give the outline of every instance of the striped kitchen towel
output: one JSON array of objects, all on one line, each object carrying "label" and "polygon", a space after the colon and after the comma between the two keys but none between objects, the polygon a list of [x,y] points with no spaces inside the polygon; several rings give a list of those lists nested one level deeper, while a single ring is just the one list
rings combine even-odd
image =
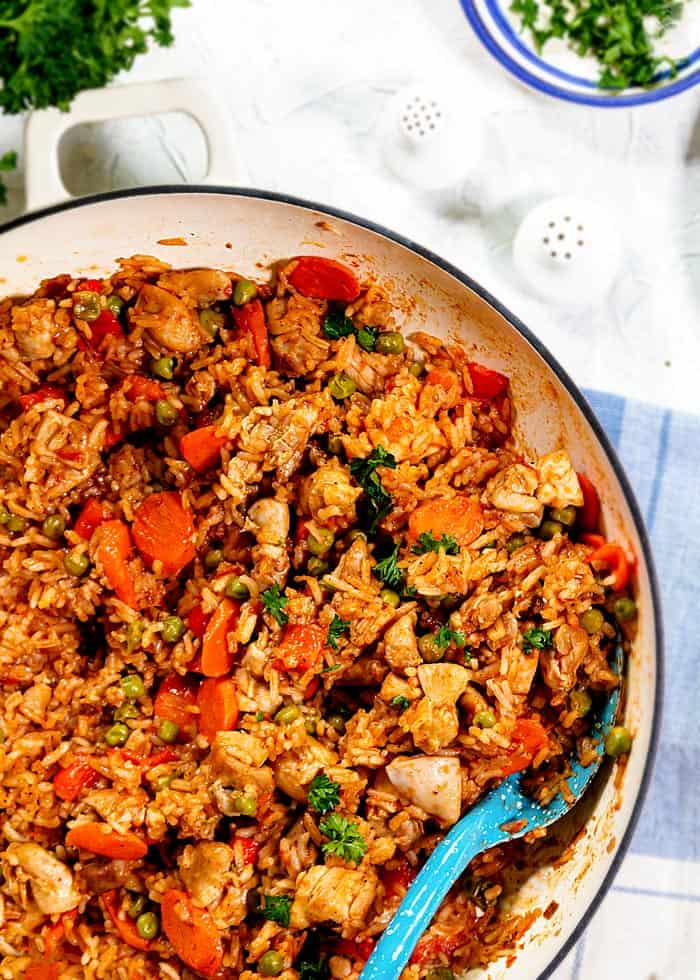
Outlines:
[{"label": "striped kitchen towel", "polygon": [[698,980],[700,976],[700,778],[698,774],[700,751],[700,481],[700,418],[594,391],[585,393],[620,457],[634,489],[650,536],[662,594],[665,634],[666,669],[661,738],[651,785],[631,846],[612,887],[580,941],[554,975],[555,980],[599,980],[610,976],[629,980]]}]

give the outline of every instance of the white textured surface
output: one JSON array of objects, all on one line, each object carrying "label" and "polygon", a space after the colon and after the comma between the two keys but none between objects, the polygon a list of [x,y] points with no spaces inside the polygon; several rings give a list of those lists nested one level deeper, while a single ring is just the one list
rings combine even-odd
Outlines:
[{"label": "white textured surface", "polygon": [[[382,223],[445,256],[479,281],[526,322],[582,385],[699,411],[700,331],[698,316],[700,285],[700,91],[690,91],[674,100],[635,110],[594,110],[562,104],[522,89],[493,62],[472,35],[456,0],[354,0],[353,4],[313,0],[194,0],[194,10],[177,12],[178,43],[174,49],[144,57],[132,74],[141,80],[198,73],[210,79],[229,110],[253,186],[285,192],[343,208]],[[597,980],[601,977],[678,980],[699,976],[698,866],[633,855],[625,862],[617,882],[579,947],[557,973],[557,980]],[[510,247],[517,224],[532,205],[561,192],[592,198],[616,219],[626,247],[620,275],[601,306],[584,312],[564,313],[531,297],[513,272]],[[441,192],[418,192],[399,183],[382,161],[376,128],[386,101],[405,84],[423,79],[455,85],[462,93],[466,120],[472,110],[486,113],[486,146],[479,171],[466,185]],[[73,189],[85,192],[132,184],[197,180],[205,169],[202,145],[190,120],[173,118],[119,123],[71,134],[64,147]],[[20,120],[0,120],[0,152],[20,143]],[[21,172],[10,176],[11,199],[2,219],[22,211]]]}]

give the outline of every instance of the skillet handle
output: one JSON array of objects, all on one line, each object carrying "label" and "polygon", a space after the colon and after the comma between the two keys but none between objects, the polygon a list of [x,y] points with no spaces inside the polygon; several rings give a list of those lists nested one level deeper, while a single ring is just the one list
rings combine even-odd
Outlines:
[{"label": "skillet handle", "polygon": [[32,112],[29,116],[24,131],[24,154],[26,162],[26,198],[29,211],[71,198],[60,177],[58,158],[59,143],[63,134],[77,124],[176,111],[180,110],[192,116],[202,129],[207,145],[208,165],[205,183],[226,185],[246,183],[245,169],[232,138],[229,118],[206,83],[198,79],[183,78],[152,82],[130,84],[86,91],[77,96],[67,113],[54,108]]}]

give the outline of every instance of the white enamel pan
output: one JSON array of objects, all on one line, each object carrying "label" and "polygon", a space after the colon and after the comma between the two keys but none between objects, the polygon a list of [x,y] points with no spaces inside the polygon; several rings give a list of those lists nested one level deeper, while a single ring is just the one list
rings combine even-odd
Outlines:
[{"label": "white enamel pan", "polygon": [[[387,285],[401,311],[404,332],[424,330],[443,337],[457,337],[474,350],[478,360],[510,376],[519,438],[538,454],[566,446],[576,466],[592,479],[601,493],[607,537],[625,543],[635,556],[640,626],[627,672],[625,720],[635,735],[633,749],[621,777],[608,765],[585,804],[590,815],[568,861],[541,869],[525,881],[514,900],[514,910],[548,909],[551,917],[539,916],[526,936],[513,966],[499,963],[473,976],[528,980],[549,975],[585,927],[610,884],[628,844],[644,798],[658,735],[662,676],[662,643],[659,596],[649,544],[637,505],[618,459],[581,392],[531,331],[466,274],[420,246],[377,225],[347,213],[282,195],[230,186],[170,186],[139,189],[53,203],[67,196],[59,177],[55,151],[61,133],[76,122],[184,108],[202,123],[209,143],[210,179],[227,184],[241,181],[241,167],[231,152],[224,121],[201,88],[178,82],[81,95],[70,115],[49,112],[33,115],[27,127],[27,188],[30,207],[47,205],[7,224],[0,235],[0,295],[30,293],[42,279],[64,272],[95,277],[112,271],[116,257],[146,252],[180,267],[221,266],[258,279],[266,275],[266,266],[284,257],[312,253],[339,259]],[[178,247],[162,243],[179,237],[188,244]]]}]

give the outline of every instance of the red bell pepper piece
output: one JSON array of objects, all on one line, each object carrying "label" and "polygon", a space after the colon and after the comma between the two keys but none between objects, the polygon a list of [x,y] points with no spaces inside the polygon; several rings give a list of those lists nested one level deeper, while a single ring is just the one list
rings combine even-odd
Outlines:
[{"label": "red bell pepper piece", "polygon": [[127,376],[124,380],[123,385],[126,398],[133,403],[140,399],[152,402],[167,398],[167,392],[163,386],[158,382],[141,375],[136,374]]},{"label": "red bell pepper piece", "polygon": [[68,401],[68,397],[63,389],[55,385],[47,384],[42,385],[32,392],[19,396],[19,401],[23,411],[27,411],[28,409],[49,399],[57,399],[62,401],[64,406]]},{"label": "red bell pepper piece", "polygon": [[192,609],[187,618],[187,626],[194,636],[200,638],[204,636],[207,625],[212,615],[204,613],[201,605],[197,605]]},{"label": "red bell pepper piece", "polygon": [[91,336],[87,343],[90,349],[97,352],[107,336],[123,336],[124,331],[117,317],[109,309],[104,309],[94,321],[90,324],[91,332]]},{"label": "red bell pepper piece", "polygon": [[86,291],[94,292],[101,294],[104,287],[103,281],[96,279],[86,279],[79,284],[75,292]]},{"label": "red bell pepper piece", "polygon": [[501,769],[500,774],[503,777],[527,768],[540,750],[548,744],[548,736],[546,731],[540,723],[534,719],[526,718],[518,718],[511,733],[511,756]]},{"label": "red bell pepper piece", "polygon": [[194,678],[186,678],[172,672],[163,679],[157,692],[154,704],[154,716],[172,721],[182,729],[192,729],[195,722],[196,715],[191,709],[196,707],[196,698],[198,685]]},{"label": "red bell pepper piece", "polygon": [[601,510],[599,496],[593,483],[582,473],[577,473],[584,500],[583,505],[579,512],[579,522],[581,529],[585,532],[597,532],[599,527],[600,515]]},{"label": "red bell pepper piece", "polygon": [[252,341],[255,352],[257,365],[270,369],[271,363],[271,356],[268,332],[263,307],[260,301],[256,299],[240,307],[232,306],[232,313],[235,324],[242,333],[248,333]]},{"label": "red bell pepper piece", "polygon": [[241,849],[244,863],[254,865],[256,861],[261,846],[259,842],[252,838],[241,834],[236,833],[231,838],[230,844],[235,850],[239,845]]},{"label": "red bell pepper piece", "polygon": [[390,899],[398,895],[403,895],[417,875],[417,869],[412,866],[406,861],[401,861],[397,868],[384,870],[381,876],[382,884],[384,885],[386,897]]},{"label": "red bell pepper piece", "polygon": [[57,796],[66,801],[75,801],[83,790],[93,785],[99,778],[99,773],[87,762],[83,760],[77,760],[59,771],[53,779],[54,790]]},{"label": "red bell pepper piece", "polygon": [[85,540],[90,540],[94,532],[98,526],[109,519],[111,515],[109,508],[95,497],[87,499],[74,525],[74,529],[75,533]]},{"label": "red bell pepper piece", "polygon": [[369,937],[362,940],[341,940],[335,944],[334,951],[336,955],[348,957],[353,960],[367,962],[377,942]]},{"label": "red bell pepper piece", "polygon": [[469,362],[467,366],[472,384],[473,396],[480,399],[491,400],[506,392],[509,381],[508,377],[494,370],[474,362]]},{"label": "red bell pepper piece", "polygon": [[607,565],[611,572],[611,586],[614,592],[624,590],[629,580],[630,570],[630,564],[623,548],[615,543],[604,543],[593,551],[588,560],[593,563],[598,562]]}]

